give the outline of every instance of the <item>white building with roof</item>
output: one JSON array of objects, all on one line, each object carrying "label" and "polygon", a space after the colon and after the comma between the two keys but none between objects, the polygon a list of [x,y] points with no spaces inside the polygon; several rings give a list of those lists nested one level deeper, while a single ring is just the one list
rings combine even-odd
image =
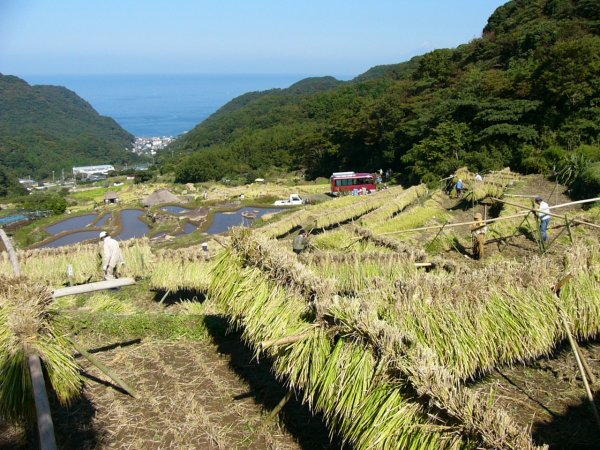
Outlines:
[{"label": "white building with roof", "polygon": [[92,166],[87,166],[73,167],[72,169],[74,177],[80,174],[86,178],[94,174],[98,174],[107,175],[110,171],[114,171],[116,169],[111,165],[96,165]]}]

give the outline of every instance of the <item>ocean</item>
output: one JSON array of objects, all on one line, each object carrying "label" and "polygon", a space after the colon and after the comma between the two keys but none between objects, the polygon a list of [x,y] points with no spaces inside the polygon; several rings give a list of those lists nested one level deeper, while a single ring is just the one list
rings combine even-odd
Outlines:
[{"label": "ocean", "polygon": [[137,137],[176,136],[193,128],[229,101],[236,97],[248,92],[287,87],[310,75],[211,75],[207,74],[181,75],[42,75],[20,76],[30,84],[46,84],[63,86],[75,92],[89,103],[102,115],[109,116],[116,120],[122,127]]}]

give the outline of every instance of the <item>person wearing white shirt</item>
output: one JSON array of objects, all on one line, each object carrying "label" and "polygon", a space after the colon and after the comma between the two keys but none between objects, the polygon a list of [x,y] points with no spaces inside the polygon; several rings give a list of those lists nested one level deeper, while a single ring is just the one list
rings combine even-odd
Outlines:
[{"label": "person wearing white shirt", "polygon": [[103,244],[102,263],[102,267],[105,276],[105,280],[111,280],[117,278],[117,273],[118,265],[124,265],[125,263],[123,256],[120,249],[118,241],[109,236],[109,235],[106,231],[102,231],[99,236],[99,237]]},{"label": "person wearing white shirt", "polygon": [[545,242],[548,236],[547,231],[549,224],[551,216],[549,215],[550,211],[549,205],[544,201],[542,197],[538,195],[535,198],[535,202],[538,206],[537,216],[540,220],[540,229],[543,241]]}]

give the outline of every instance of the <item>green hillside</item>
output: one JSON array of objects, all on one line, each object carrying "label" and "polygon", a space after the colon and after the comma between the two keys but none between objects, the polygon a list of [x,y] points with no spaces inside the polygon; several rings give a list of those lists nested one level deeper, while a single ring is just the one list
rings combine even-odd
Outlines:
[{"label": "green hillside", "polygon": [[600,159],[600,3],[596,0],[513,0],[498,8],[489,19],[481,37],[454,49],[439,49],[401,64],[377,66],[351,81],[343,83],[321,83],[323,90],[289,88],[249,94],[234,100],[174,144],[182,159],[174,168],[178,181],[197,181],[263,171],[274,166],[286,170],[304,169],[308,177],[327,176],[334,170],[375,170],[388,167],[401,174],[403,182],[432,181],[464,165],[476,170],[496,169],[506,166],[525,173],[560,171],[579,174]]},{"label": "green hillside", "polygon": [[100,116],[88,103],[66,88],[54,86],[31,86],[20,78],[0,74],[0,166],[4,166],[19,176],[48,177],[54,171],[58,174],[62,169],[69,170],[74,165],[109,163],[119,163],[131,160],[133,155],[127,150],[134,137],[122,128],[111,118]]}]

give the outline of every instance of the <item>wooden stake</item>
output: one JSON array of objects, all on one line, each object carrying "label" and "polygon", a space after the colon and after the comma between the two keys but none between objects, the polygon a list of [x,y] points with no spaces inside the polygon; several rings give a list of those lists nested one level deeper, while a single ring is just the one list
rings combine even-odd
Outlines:
[{"label": "wooden stake", "polygon": [[284,397],[281,400],[269,414],[263,421],[261,425],[261,427],[265,426],[267,424],[276,417],[281,410],[287,403],[290,399],[292,395],[292,391],[288,391]]},{"label": "wooden stake", "polygon": [[0,236],[9,255],[9,258],[11,262],[15,276],[20,276],[21,274],[20,267],[16,253],[14,249],[10,240],[3,229],[0,229]]},{"label": "wooden stake", "polygon": [[167,297],[169,295],[171,291],[169,290],[167,290],[159,302],[159,305],[163,305],[162,304]]},{"label": "wooden stake", "polygon": [[91,363],[95,366],[106,375],[110,378],[120,387],[131,396],[134,398],[138,398],[138,396],[134,389],[132,388],[125,382],[119,377],[115,374],[105,365],[101,362],[95,357],[84,349],[79,344],[72,340],[71,341],[74,348]]},{"label": "wooden stake", "polygon": [[31,378],[33,394],[36,410],[37,424],[41,450],[55,450],[57,449],[52,418],[48,398],[46,391],[44,378],[40,359],[38,355],[28,355],[28,364]]}]

